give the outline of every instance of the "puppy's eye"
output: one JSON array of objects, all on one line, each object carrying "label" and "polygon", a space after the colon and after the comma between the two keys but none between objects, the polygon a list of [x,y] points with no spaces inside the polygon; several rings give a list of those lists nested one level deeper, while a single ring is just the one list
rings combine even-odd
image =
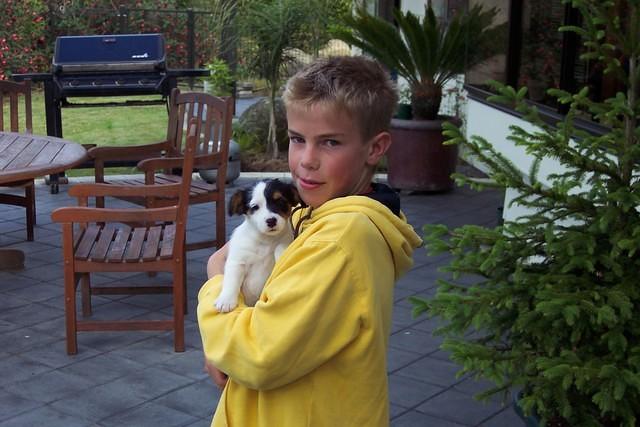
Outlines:
[{"label": "puppy's eye", "polygon": [[250,211],[253,212],[257,211],[259,208],[259,206],[257,205],[251,205],[250,207]]}]

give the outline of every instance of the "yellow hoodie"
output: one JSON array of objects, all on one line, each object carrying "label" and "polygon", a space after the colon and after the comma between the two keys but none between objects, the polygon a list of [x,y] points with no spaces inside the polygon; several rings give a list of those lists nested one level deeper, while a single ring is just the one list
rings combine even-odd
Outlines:
[{"label": "yellow hoodie", "polygon": [[222,276],[215,276],[204,284],[198,295],[198,319],[206,358],[229,376],[211,426],[252,427],[365,427],[387,426],[389,422],[386,353],[390,331],[394,283],[412,264],[412,251],[422,242],[402,215],[398,217],[382,204],[364,196],[350,196],[331,200],[316,209],[303,223],[302,231],[277,262],[255,307],[246,307],[240,297],[239,306],[231,313],[219,314],[213,304],[221,289]]}]

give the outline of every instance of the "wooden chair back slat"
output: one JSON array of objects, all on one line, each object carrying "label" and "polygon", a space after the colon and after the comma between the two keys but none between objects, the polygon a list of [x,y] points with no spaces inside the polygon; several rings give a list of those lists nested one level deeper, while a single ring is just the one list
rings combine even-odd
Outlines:
[{"label": "wooden chair back slat", "polygon": [[[0,80],[0,104],[3,108],[0,108],[0,130],[31,133],[33,132],[32,119],[31,92],[31,85],[30,81],[16,82],[4,80]],[[4,117],[4,108],[5,102],[7,103],[9,115],[9,124],[8,128],[5,127],[6,121]],[[21,108],[25,127],[21,128],[19,117]],[[23,103],[19,102],[22,97]]]},{"label": "wooden chair back slat", "polygon": [[19,132],[19,116],[18,112],[19,106],[18,101],[18,97],[16,93],[9,94],[10,103],[9,101],[10,111],[10,125],[11,131],[15,132]]},{"label": "wooden chair back slat", "polygon": [[180,109],[177,103],[177,95],[180,91],[178,89],[174,89],[171,94],[169,102],[169,113],[166,139],[173,150],[175,147],[175,140],[177,133],[177,129],[181,123],[180,114]]},{"label": "wooden chair back slat", "polygon": [[[201,103],[202,109],[205,116],[203,137],[200,143],[196,152],[198,154],[207,154],[212,152],[217,149],[217,147],[213,147],[215,139],[215,134],[214,129],[216,125],[215,116],[215,110],[207,107],[204,103]],[[212,122],[214,125],[210,126]]]},{"label": "wooden chair back slat", "polygon": [[[223,123],[222,116],[221,112],[217,111],[216,110],[214,119],[212,118],[214,124],[212,130],[211,140],[219,142],[224,140],[224,136],[222,133],[223,127],[224,129]],[[210,153],[219,153],[222,148],[217,146]],[[218,166],[223,159],[221,157],[216,163]]]},{"label": "wooden chair back slat", "polygon": [[[184,249],[186,234],[186,227],[191,185],[194,160],[199,133],[198,120],[193,117],[189,122],[187,142],[184,153],[184,161],[182,175],[182,183],[178,200],[178,208],[176,222],[175,241],[173,246]],[[173,252],[174,256],[181,256],[184,254],[176,254],[176,249],[174,248]]]},{"label": "wooden chair back slat", "polygon": [[176,155],[182,152],[182,141],[184,137],[184,128],[186,124],[185,119],[187,115],[187,111],[189,104],[182,103],[178,103],[178,115],[175,129],[175,133],[172,137],[171,145],[173,146],[173,151]]},{"label": "wooden chair back slat", "polygon": [[26,81],[28,87],[25,91],[25,119],[26,129],[28,133],[33,133],[32,113],[32,109],[31,92],[30,82]]}]

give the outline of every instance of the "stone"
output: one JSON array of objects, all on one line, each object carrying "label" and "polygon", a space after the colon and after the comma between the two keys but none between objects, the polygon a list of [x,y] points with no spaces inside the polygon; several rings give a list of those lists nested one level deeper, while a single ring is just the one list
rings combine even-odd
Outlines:
[{"label": "stone", "polygon": [[[269,125],[269,113],[268,98],[263,98],[247,108],[239,118],[237,126],[239,130],[246,138],[250,139],[250,145],[252,149],[261,150],[266,153],[267,147],[267,141]],[[276,106],[275,110],[276,120],[276,131],[279,151],[287,151],[288,147],[288,139],[286,114],[283,101],[279,98],[276,98]]]}]

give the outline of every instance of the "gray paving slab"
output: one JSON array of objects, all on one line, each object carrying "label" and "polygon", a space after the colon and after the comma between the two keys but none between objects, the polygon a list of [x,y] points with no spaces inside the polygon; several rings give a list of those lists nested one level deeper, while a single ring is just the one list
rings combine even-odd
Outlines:
[{"label": "gray paving slab", "polygon": [[210,421],[221,393],[208,377],[168,393],[154,400],[155,403],[179,410]]},{"label": "gray paving slab", "polygon": [[509,407],[494,415],[490,418],[486,420],[479,424],[479,427],[503,427],[518,426],[518,427],[523,425],[522,421],[511,407]]},{"label": "gray paving slab", "polygon": [[160,426],[167,427],[177,427],[196,422],[202,420],[185,412],[151,402],[149,402],[132,409],[100,421],[100,425],[106,427],[136,426],[137,427],[156,427]]},{"label": "gray paving slab", "polygon": [[498,412],[506,409],[497,402],[479,402],[472,399],[466,394],[453,389],[448,389],[418,406],[416,410],[434,417],[459,423],[469,425],[477,425],[489,419]]},{"label": "gray paving slab", "polygon": [[75,416],[65,414],[58,411],[53,408],[46,406],[42,406],[25,412],[9,419],[0,422],[0,427],[22,427],[35,426],[58,427],[96,427],[95,423],[80,418]]},{"label": "gray paving slab", "polygon": [[466,427],[470,425],[466,424],[461,424],[428,415],[414,410],[410,410],[400,415],[393,420],[393,427],[425,427],[429,426],[438,427]]},{"label": "gray paving slab", "polygon": [[30,411],[38,407],[42,406],[42,403],[32,399],[22,397],[4,390],[0,390],[0,421],[17,416],[27,411]]},{"label": "gray paving slab", "polygon": [[[186,353],[174,353],[172,334],[165,332],[109,332],[79,333],[79,355],[69,356],[65,353],[61,241],[59,225],[51,222],[49,216],[53,208],[76,203],[66,193],[68,186],[61,186],[60,194],[52,195],[40,181],[37,186],[38,219],[35,242],[25,241],[24,212],[18,208],[0,206],[0,245],[23,249],[26,256],[26,269],[0,273],[0,427],[29,426],[67,427],[156,426],[208,427],[220,393],[204,372],[200,338],[195,317],[196,294],[206,275],[205,264],[211,250],[189,252],[187,263],[187,295],[189,307],[185,325]],[[394,427],[521,426],[511,408],[494,399],[486,404],[475,401],[472,396],[489,384],[455,376],[458,368],[439,347],[443,339],[432,333],[441,322],[438,318],[412,317],[409,296],[431,296],[436,290],[436,280],[445,276],[437,270],[449,259],[448,254],[433,256],[420,248],[414,255],[414,268],[397,284],[394,300],[393,325],[388,354],[390,425]],[[497,222],[497,208],[502,204],[502,193],[493,190],[481,193],[465,188],[456,188],[453,192],[433,194],[401,194],[403,209],[411,224],[420,232],[423,224],[443,222],[455,225],[470,223],[492,225]],[[157,297],[99,296],[92,301],[96,318],[139,318],[151,315],[170,315],[170,300]],[[215,221],[210,209],[204,205],[190,208],[189,237],[211,231]],[[153,280],[145,275],[100,273],[92,276],[92,282],[106,285],[121,282],[147,282]],[[252,179],[240,178],[227,190],[232,191],[249,183]],[[229,235],[240,219],[228,218]]]}]

